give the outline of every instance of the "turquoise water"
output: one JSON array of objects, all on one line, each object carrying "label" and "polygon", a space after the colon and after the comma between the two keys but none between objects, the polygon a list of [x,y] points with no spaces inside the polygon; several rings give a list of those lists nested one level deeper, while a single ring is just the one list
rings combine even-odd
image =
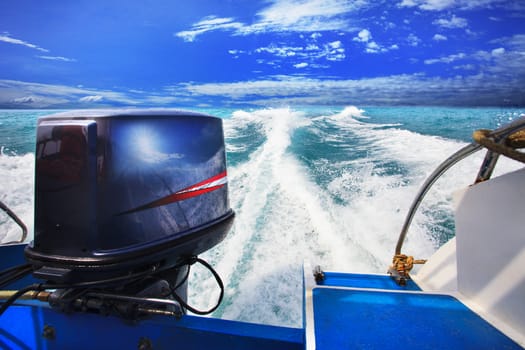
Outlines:
[{"label": "turquoise water", "polygon": [[[486,128],[493,129],[524,114],[524,109],[478,108],[395,107],[349,107],[313,107],[248,110],[217,109],[204,111],[223,118],[227,147],[230,202],[237,214],[233,229],[223,243],[202,255],[220,272],[226,286],[225,301],[215,313],[215,317],[298,327],[302,325],[302,268],[304,260],[327,269],[381,273],[388,267],[407,210],[421,183],[438,164],[469,141],[473,129]],[[33,155],[36,118],[51,111],[0,111],[0,167],[3,180],[0,184],[0,198],[14,210],[32,229],[33,211]],[[471,184],[482,157],[481,153],[455,166],[429,193],[415,219],[404,248],[406,252],[422,258],[427,257],[454,234],[450,191]],[[213,304],[218,292],[211,277],[205,271],[195,268],[190,285],[190,302],[203,310]],[[20,233],[6,217],[0,217],[0,240],[14,239]],[[498,168],[502,171],[520,166],[510,161],[503,161]]]}]

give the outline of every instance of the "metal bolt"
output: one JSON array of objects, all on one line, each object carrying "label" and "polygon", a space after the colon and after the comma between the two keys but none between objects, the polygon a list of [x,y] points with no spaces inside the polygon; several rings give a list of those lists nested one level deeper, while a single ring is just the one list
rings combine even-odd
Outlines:
[{"label": "metal bolt", "polygon": [[54,340],[56,337],[56,333],[55,328],[49,325],[44,325],[43,331],[42,334],[43,337],[49,340]]},{"label": "metal bolt", "polygon": [[153,350],[153,346],[151,340],[148,338],[142,337],[139,339],[138,346],[138,350]]}]

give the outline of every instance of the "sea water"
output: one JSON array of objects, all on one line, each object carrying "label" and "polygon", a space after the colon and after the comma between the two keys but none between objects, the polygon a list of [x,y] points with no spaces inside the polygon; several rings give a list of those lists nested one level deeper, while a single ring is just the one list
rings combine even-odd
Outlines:
[{"label": "sea water", "polygon": [[[223,118],[228,162],[228,176],[231,206],[237,212],[234,227],[224,241],[201,256],[215,267],[225,283],[225,298],[213,317],[269,324],[302,327],[302,274],[304,262],[330,270],[376,273],[384,273],[390,263],[406,213],[422,182],[447,157],[471,141],[471,131],[481,128],[493,129],[519,117],[525,110],[505,108],[379,107],[298,107],[244,110],[218,109],[203,111]],[[31,236],[33,227],[33,194],[34,148],[36,118],[54,111],[20,111],[0,110],[0,200],[9,206],[27,225]],[[451,196],[452,191],[472,184],[484,153],[479,152],[456,166],[437,182],[422,204],[411,226],[403,251],[419,258],[429,257],[438,247],[454,235]],[[213,306],[219,294],[215,281],[209,272],[195,265],[190,276],[189,304],[205,310]],[[3,212],[0,216],[0,241],[17,240],[21,231]],[[502,160],[496,169],[498,173],[521,167],[515,161]]]}]

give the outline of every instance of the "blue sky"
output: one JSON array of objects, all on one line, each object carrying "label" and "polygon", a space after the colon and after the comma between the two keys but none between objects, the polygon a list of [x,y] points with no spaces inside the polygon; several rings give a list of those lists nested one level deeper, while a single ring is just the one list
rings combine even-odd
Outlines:
[{"label": "blue sky", "polygon": [[59,1],[16,0],[0,2],[0,108],[83,108],[117,106],[160,107],[264,107],[306,105],[416,105],[525,106],[525,2],[494,0],[358,0],[352,1],[330,0],[229,0]]}]

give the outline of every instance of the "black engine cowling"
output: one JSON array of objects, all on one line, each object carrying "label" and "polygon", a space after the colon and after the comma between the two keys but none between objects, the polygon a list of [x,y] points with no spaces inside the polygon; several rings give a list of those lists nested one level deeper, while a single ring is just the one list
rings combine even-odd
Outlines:
[{"label": "black engine cowling", "polygon": [[35,183],[35,215],[34,240],[25,250],[26,257],[35,269],[34,276],[56,283],[83,283],[108,279],[145,270],[153,266],[156,271],[167,270],[183,264],[186,259],[204,252],[224,239],[233,222],[234,214],[229,206],[224,139],[221,119],[197,113],[165,111],[96,111],[70,112],[38,119]]}]

